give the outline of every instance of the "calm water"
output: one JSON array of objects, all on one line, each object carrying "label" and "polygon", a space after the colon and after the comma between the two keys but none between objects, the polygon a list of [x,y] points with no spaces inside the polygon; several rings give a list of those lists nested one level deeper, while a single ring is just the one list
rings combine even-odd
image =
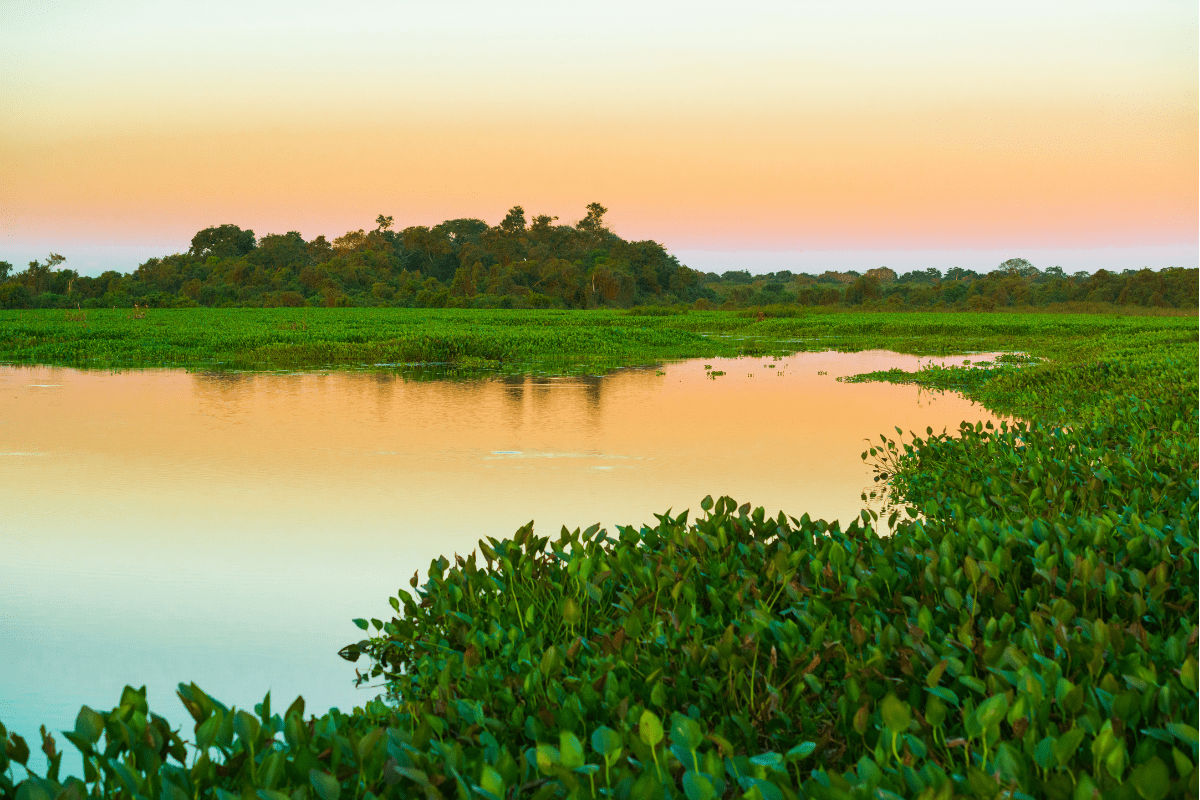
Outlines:
[{"label": "calm water", "polygon": [[[311,710],[358,705],[374,694],[351,688],[355,667],[335,656],[340,647],[359,638],[351,618],[390,615],[387,599],[439,554],[468,553],[481,536],[505,537],[532,518],[542,535],[575,526],[651,523],[655,512],[698,508],[705,494],[724,494],[776,511],[850,521],[871,475],[859,456],[865,439],[899,427],[921,431],[995,418],[983,408],[954,395],[931,395],[906,386],[837,383],[836,376],[919,363],[917,358],[876,351],[856,354],[812,353],[781,359],[707,359],[587,378],[415,382],[376,374],[211,375],[166,371],[104,373],[52,368],[0,368],[0,721],[34,737],[39,723],[70,730],[80,704],[111,709],[125,683],[148,686],[151,707],[178,724],[187,716],[173,692],[178,681],[193,681],[226,703],[252,707],[269,688],[278,708],[303,693]],[[708,379],[704,363],[728,374]]]}]

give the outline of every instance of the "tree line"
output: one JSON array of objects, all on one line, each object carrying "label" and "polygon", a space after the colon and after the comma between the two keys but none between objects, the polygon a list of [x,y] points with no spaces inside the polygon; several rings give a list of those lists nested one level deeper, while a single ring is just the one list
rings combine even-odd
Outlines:
[{"label": "tree line", "polygon": [[1136,306],[1195,307],[1198,289],[1196,268],[1067,274],[1057,266],[1042,271],[1023,259],[1010,259],[985,275],[957,267],[943,274],[935,268],[898,275],[886,266],[863,273],[826,271],[821,275],[783,271],[755,277],[746,271],[704,273],[685,267],[657,241],[626,241],[607,227],[604,206],[592,202],[576,224],[559,224],[556,217],[541,214],[528,221],[523,207],[515,205],[495,227],[473,217],[395,230],[392,216],[378,215],[373,229],[351,231],[329,242],[323,234],[307,241],[299,232],[262,235],[229,223],[196,232],[187,252],[151,258],[130,273],[109,271],[92,278],[62,266],[66,259],[55,253],[17,273],[8,262],[0,261],[0,308],[371,306],[515,308],[579,308],[686,305],[697,308],[741,308],[767,305],[842,306],[987,309],[1083,301]]},{"label": "tree line", "polygon": [[909,308],[975,310],[991,310],[1014,307],[1040,307],[1069,303],[1170,308],[1196,308],[1200,287],[1200,270],[1195,268],[1127,269],[1120,273],[1101,269],[1092,274],[1081,270],[1070,275],[1057,265],[1041,271],[1024,258],[1010,258],[987,273],[955,267],[944,274],[937,267],[900,274],[884,266],[863,273],[827,271],[819,275],[783,271],[754,277],[746,271],[705,274],[701,283],[718,291],[723,299],[722,307],[746,307],[776,305],[831,306],[855,306],[892,309]]}]

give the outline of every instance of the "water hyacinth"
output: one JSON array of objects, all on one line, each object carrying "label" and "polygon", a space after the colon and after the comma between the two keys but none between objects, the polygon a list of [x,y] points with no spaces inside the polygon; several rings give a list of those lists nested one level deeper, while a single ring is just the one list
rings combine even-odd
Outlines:
[{"label": "water hyacinth", "polygon": [[1035,351],[1045,360],[867,377],[957,387],[1024,422],[881,437],[863,453],[887,488],[891,507],[867,511],[848,528],[706,497],[699,516],[668,511],[646,526],[536,533],[531,522],[508,540],[484,539],[475,554],[431,563],[427,581],[391,598],[392,618],[356,620],[364,635],[341,652],[386,693],[362,709],[307,718],[301,699],[279,714],[267,697],[252,713],[225,706],[190,684],[178,693],[194,723],[186,734],[149,710],[144,693],[128,688],[110,713],[84,708],[67,738],[84,756],[83,778],[60,777],[61,753],[50,733],[41,740],[47,766],[40,769],[25,738],[1,730],[0,797],[28,800],[74,796],[291,800],[383,797],[468,798],[751,798],[1165,798],[1197,795],[1197,349],[1195,337],[1145,329]]}]

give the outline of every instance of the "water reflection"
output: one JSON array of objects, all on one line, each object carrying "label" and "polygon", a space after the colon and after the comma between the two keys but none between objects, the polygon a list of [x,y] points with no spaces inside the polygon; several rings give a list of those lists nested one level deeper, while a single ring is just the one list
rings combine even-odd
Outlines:
[{"label": "water reflection", "polygon": [[836,377],[896,366],[913,369],[918,359],[879,352],[853,354],[809,353],[782,359],[707,360],[723,376],[711,379],[703,361],[571,378],[517,377],[452,381],[362,373],[278,375],[159,372],[98,373],[49,368],[0,367],[0,541],[5,565],[0,611],[0,720],[28,735],[43,721],[52,729],[70,728],[80,703],[110,707],[125,682],[149,684],[151,703],[178,723],[184,717],[172,694],[175,682],[193,680],[225,701],[250,706],[269,688],[278,703],[303,692],[314,709],[363,701],[349,686],[354,668],[333,655],[357,634],[350,618],[388,615],[387,598],[438,555],[469,552],[480,536],[504,537],[533,518],[538,530],[645,522],[667,509],[696,509],[705,493],[724,494],[788,513],[851,520],[871,474],[859,458],[864,438],[893,430],[954,429],[961,420],[992,420],[990,413],[954,395],[922,392],[911,386],[837,383]]}]

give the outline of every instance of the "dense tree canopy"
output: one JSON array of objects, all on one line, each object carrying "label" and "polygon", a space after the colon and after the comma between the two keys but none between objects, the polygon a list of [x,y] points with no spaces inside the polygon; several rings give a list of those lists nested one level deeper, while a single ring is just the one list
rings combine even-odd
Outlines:
[{"label": "dense tree canopy", "polygon": [[780,305],[990,309],[1069,302],[1195,308],[1198,289],[1196,268],[1066,274],[1059,266],[1040,270],[1024,258],[1011,258],[986,275],[955,267],[943,275],[936,267],[900,275],[886,267],[860,272],[793,273],[785,270],[756,277],[747,271],[704,274],[685,267],[658,242],[622,240],[605,222],[605,206],[591,202],[579,222],[569,226],[546,214],[527,219],[524,207],[514,205],[495,227],[472,217],[395,230],[393,216],[378,215],[374,228],[351,231],[330,241],[322,235],[306,241],[298,231],[262,235],[229,223],[197,231],[187,252],[150,259],[128,274],[111,271],[89,278],[62,267],[64,257],[55,253],[19,272],[0,260],[0,308],[147,306],[365,306],[571,308],[688,305],[702,308]]}]

